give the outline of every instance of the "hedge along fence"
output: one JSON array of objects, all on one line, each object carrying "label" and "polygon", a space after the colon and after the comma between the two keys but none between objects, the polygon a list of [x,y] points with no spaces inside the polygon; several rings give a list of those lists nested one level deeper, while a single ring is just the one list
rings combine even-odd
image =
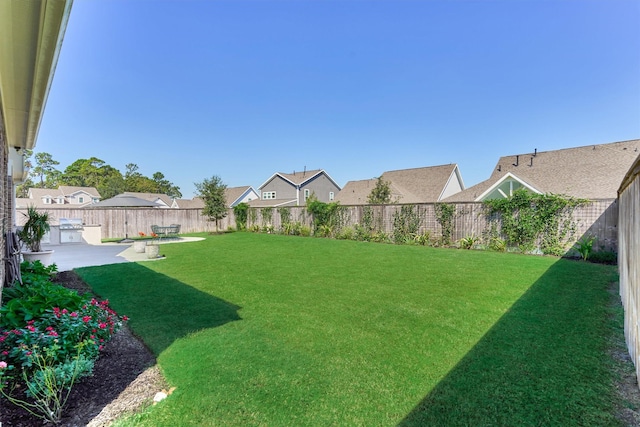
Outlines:
[{"label": "hedge along fence", "polygon": [[640,158],[639,156],[622,182],[619,192],[619,256],[620,292],[624,313],[624,325],[625,337],[629,353],[636,367],[636,373],[640,378],[640,327],[639,323],[640,299]]},{"label": "hedge along fence", "polygon": [[[453,204],[380,205],[340,206],[338,223],[333,224],[332,234],[346,227],[366,226],[374,233],[383,233],[393,240],[394,232],[394,221],[398,227],[398,217],[418,216],[417,234],[429,233],[433,239],[440,239],[450,233],[450,241],[454,242],[469,236],[485,236],[490,230],[490,224],[487,220],[485,206],[481,203],[457,203]],[[200,209],[124,208],[85,209],[77,208],[58,208],[53,206],[46,209],[51,215],[53,226],[61,218],[79,218],[87,225],[101,225],[102,239],[132,237],[137,236],[140,231],[150,235],[152,225],[164,226],[174,224],[181,224],[181,233],[215,231],[215,224],[202,215]],[[576,224],[576,238],[586,235],[596,236],[596,248],[617,252],[617,226],[618,220],[617,203],[615,199],[593,201],[574,210],[572,217]],[[257,226],[260,230],[280,232],[289,224],[300,224],[313,229],[313,217],[305,207],[250,208],[247,213],[248,227]],[[219,222],[219,229],[236,228],[234,213],[231,208],[227,216]],[[449,223],[443,221],[442,207],[450,207],[452,211]],[[21,225],[24,216],[19,213],[27,209],[17,209],[17,225]]]},{"label": "hedge along fence", "polygon": [[[411,234],[418,235],[429,233],[431,238],[446,244],[446,235],[451,243],[470,236],[483,238],[486,244],[492,233],[492,222],[488,217],[485,205],[481,203],[456,203],[451,204],[379,205],[353,206],[341,206],[337,215],[340,218],[331,224],[333,236],[340,234],[340,230],[350,227],[355,228],[361,227],[375,235],[383,233],[388,241],[397,241],[398,227],[411,228],[405,220],[417,218],[418,225]],[[593,249],[617,252],[617,241],[618,205],[616,199],[594,200],[574,207],[567,220],[572,230],[565,236],[564,246],[566,250],[570,249],[574,241],[585,236],[593,236],[597,239]],[[288,208],[250,208],[247,217],[247,226],[255,231],[281,232],[287,228],[286,223],[299,223],[310,228],[314,228],[313,218],[306,207],[290,207]],[[320,235],[327,234],[320,231]]]}]

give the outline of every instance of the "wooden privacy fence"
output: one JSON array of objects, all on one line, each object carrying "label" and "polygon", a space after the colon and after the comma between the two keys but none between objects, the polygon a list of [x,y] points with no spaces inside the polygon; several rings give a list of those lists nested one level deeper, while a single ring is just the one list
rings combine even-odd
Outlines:
[{"label": "wooden privacy fence", "polygon": [[[102,238],[120,238],[137,236],[140,231],[150,235],[152,225],[167,226],[173,224],[181,224],[181,233],[215,231],[215,224],[202,215],[200,209],[123,208],[85,209],[52,207],[47,209],[51,216],[54,226],[59,218],[80,218],[85,225],[100,225]],[[593,201],[587,205],[577,208],[572,214],[577,226],[576,238],[586,235],[596,236],[598,248],[617,251],[617,240],[618,204],[615,199]],[[456,210],[451,238],[454,241],[470,236],[482,236],[488,226],[482,203],[454,203]],[[344,206],[343,225],[352,227],[358,224],[362,225],[366,208],[371,210],[377,230],[389,234],[393,232],[394,214],[402,209],[402,205],[374,205],[369,207],[361,206]],[[442,228],[436,219],[435,204],[415,204],[414,208],[420,216],[420,233],[428,231],[435,237],[441,236]],[[252,219],[250,214],[250,225],[270,226],[279,231],[282,227],[281,211],[277,208],[256,208],[256,217]],[[312,223],[312,218],[304,206],[286,208],[292,222],[299,222],[309,227]],[[233,210],[229,210],[228,215],[218,223],[218,229],[223,230],[236,227]],[[16,223],[20,226],[24,216],[18,213]]]},{"label": "wooden privacy fence", "polygon": [[626,341],[630,355],[636,367],[636,374],[640,376],[640,328],[638,316],[640,308],[640,158],[639,156],[623,181],[619,191],[619,253],[618,258],[620,281],[620,292],[624,313],[624,328]]}]

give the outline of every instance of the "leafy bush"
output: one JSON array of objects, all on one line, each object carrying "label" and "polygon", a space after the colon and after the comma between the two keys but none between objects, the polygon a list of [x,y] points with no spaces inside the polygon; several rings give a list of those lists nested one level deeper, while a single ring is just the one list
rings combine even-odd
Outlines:
[{"label": "leafy bush", "polygon": [[413,205],[401,205],[399,212],[397,209],[393,216],[393,239],[395,243],[400,244],[413,243],[421,222],[421,216],[418,208]]},{"label": "leafy bush", "polygon": [[420,234],[416,234],[414,238],[415,243],[419,245],[426,246],[431,245],[431,232],[427,230]]},{"label": "leafy bush", "polygon": [[240,203],[234,207],[233,209],[234,213],[237,231],[242,231],[246,230],[247,226],[248,216],[249,205],[246,203]]},{"label": "leafy bush", "polygon": [[356,232],[355,228],[351,227],[345,227],[340,230],[341,231],[335,235],[336,239],[345,240],[355,240],[356,238]]},{"label": "leafy bush", "polygon": [[[121,318],[108,306],[108,301],[99,301],[87,295],[80,295],[76,292],[42,279],[43,275],[32,271],[42,269],[38,266],[29,273],[30,266],[25,266],[25,274],[33,274],[31,285],[18,285],[6,289],[7,300],[0,310],[0,391],[2,395],[35,415],[54,423],[58,421],[69,390],[76,379],[91,372],[93,365],[103,347],[127,320],[126,315]],[[15,389],[25,390],[31,402],[15,398],[11,395]]]},{"label": "leafy bush", "polygon": [[463,238],[459,240],[459,244],[462,249],[472,249],[473,246],[479,241],[478,237],[471,235],[473,236],[468,236]]},{"label": "leafy bush", "polygon": [[584,236],[573,246],[580,254],[583,260],[587,260],[591,254],[596,238],[593,236]]},{"label": "leafy bush", "polygon": [[506,242],[505,240],[498,237],[491,237],[489,243],[489,249],[499,252],[505,252],[507,247]]}]

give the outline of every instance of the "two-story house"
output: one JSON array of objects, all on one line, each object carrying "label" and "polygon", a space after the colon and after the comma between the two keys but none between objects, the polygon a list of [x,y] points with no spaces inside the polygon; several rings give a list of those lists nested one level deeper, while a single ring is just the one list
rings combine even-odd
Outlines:
[{"label": "two-story house", "polygon": [[34,206],[37,208],[44,208],[54,206],[62,207],[66,205],[65,207],[84,207],[99,202],[101,197],[96,188],[92,187],[60,186],[56,189],[32,188],[28,189],[28,198],[16,198],[16,208],[25,208],[29,206]]},{"label": "two-story house", "polygon": [[341,187],[323,170],[315,170],[307,171],[305,170],[300,172],[294,172],[290,174],[278,172],[274,174],[259,187],[261,194],[260,200],[252,201],[250,206],[270,206],[274,207],[285,206],[299,206],[306,205],[306,201],[313,195],[320,201],[326,203],[333,202]]}]

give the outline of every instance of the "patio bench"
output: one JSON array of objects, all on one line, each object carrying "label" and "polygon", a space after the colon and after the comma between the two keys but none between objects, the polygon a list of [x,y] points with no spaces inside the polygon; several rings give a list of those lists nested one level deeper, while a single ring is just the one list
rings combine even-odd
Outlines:
[{"label": "patio bench", "polygon": [[161,238],[178,237],[180,231],[181,225],[177,224],[172,224],[169,226],[164,226],[152,225],[151,228],[153,233],[157,235]]}]

